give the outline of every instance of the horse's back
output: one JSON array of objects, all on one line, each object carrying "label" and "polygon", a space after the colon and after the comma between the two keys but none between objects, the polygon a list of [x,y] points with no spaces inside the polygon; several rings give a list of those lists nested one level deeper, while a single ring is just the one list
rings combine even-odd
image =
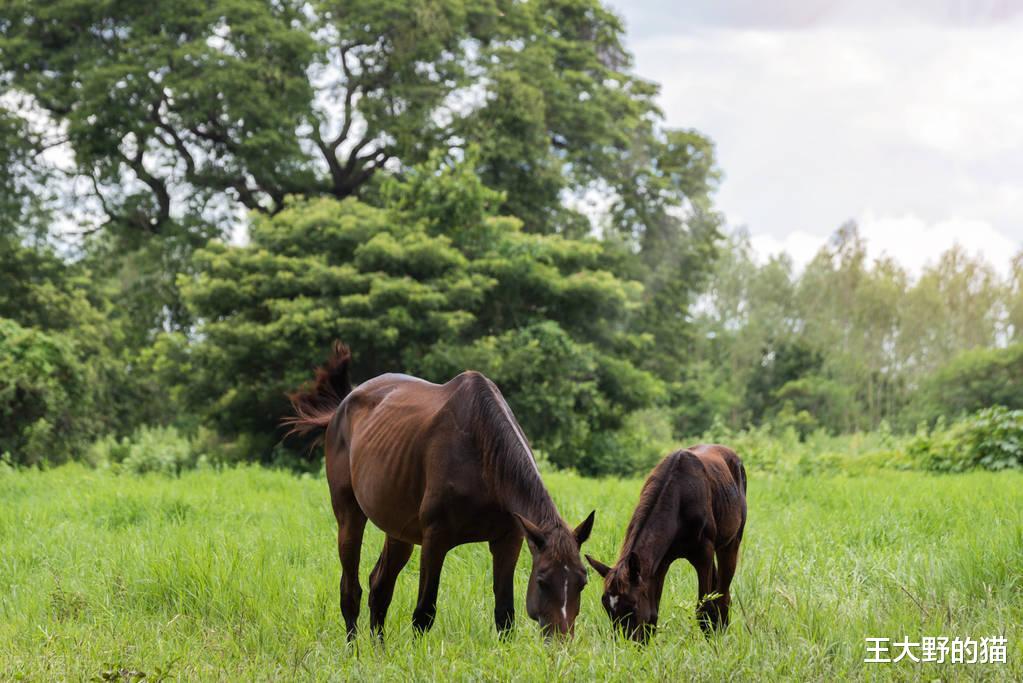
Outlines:
[{"label": "horse's back", "polygon": [[346,461],[349,484],[363,512],[386,533],[409,542],[422,542],[420,512],[429,487],[437,485],[435,480],[446,480],[447,461],[465,449],[467,433],[461,413],[459,393],[467,382],[475,381],[471,374],[465,373],[442,385],[403,374],[390,373],[367,381],[352,391],[342,406],[337,458]]}]

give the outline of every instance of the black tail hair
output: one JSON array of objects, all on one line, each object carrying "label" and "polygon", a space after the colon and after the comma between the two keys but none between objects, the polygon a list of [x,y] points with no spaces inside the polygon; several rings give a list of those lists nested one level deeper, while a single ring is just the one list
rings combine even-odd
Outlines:
[{"label": "black tail hair", "polygon": [[349,368],[352,354],[348,346],[335,340],[331,356],[323,366],[317,369],[315,377],[312,383],[295,392],[288,395],[294,414],[282,420],[282,425],[291,427],[286,436],[295,435],[306,435],[326,428],[337,408],[352,389]]}]

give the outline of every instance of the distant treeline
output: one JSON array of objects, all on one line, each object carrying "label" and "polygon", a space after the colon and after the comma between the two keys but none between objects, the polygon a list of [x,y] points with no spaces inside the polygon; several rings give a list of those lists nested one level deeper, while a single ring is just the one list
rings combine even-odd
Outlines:
[{"label": "distant treeline", "polygon": [[[0,14],[0,272],[0,453],[16,463],[56,463],[99,450],[130,462],[149,463],[165,449],[170,462],[194,457],[196,439],[222,460],[298,461],[309,444],[281,443],[286,393],[307,380],[336,337],[352,345],[356,380],[398,370],[443,382],[464,368],[482,370],[500,385],[535,446],[553,465],[590,473],[633,472],[657,449],[709,430],[769,424],[801,434],[886,428],[898,431],[993,405],[1020,407],[1023,366],[1023,256],[1008,277],[957,249],[916,278],[891,261],[871,262],[853,226],[844,227],[804,272],[782,257],[758,264],[744,235],[723,236],[712,198],[719,176],[712,142],[696,131],[667,128],[655,103],[659,87],[633,74],[619,19],[596,1],[355,3],[341,14],[317,3],[244,0],[204,3],[107,4],[48,1],[5,4]],[[162,445],[169,426],[178,446]]]},{"label": "distant treeline", "polygon": [[868,259],[866,244],[852,224],[840,228],[803,270],[796,270],[787,254],[757,261],[744,231],[731,235],[721,250],[708,285],[693,313],[693,325],[699,329],[692,355],[691,381],[699,398],[697,414],[718,415],[730,426],[776,422],[790,423],[804,433],[820,427],[832,433],[875,429],[884,421],[898,430],[911,430],[921,422],[933,423],[939,416],[952,418],[993,405],[1023,409],[1023,252],[1015,256],[1008,276],[1001,275],[991,264],[956,245],[915,275],[890,258]]}]

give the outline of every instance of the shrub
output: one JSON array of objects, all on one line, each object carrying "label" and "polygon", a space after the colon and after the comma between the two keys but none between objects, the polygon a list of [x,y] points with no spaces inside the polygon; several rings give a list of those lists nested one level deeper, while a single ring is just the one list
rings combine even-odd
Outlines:
[{"label": "shrub", "polygon": [[21,326],[12,320],[0,318],[0,452],[10,452],[13,464],[30,465],[69,460],[79,454],[92,435],[90,382],[86,371],[76,356],[74,343],[67,334],[49,333]]},{"label": "shrub", "polygon": [[634,412],[625,418],[621,429],[594,436],[591,440],[605,439],[586,453],[579,454],[576,468],[584,475],[645,476],[661,458],[681,447],[672,437],[672,415],[669,410],[653,408]]},{"label": "shrub", "polygon": [[1023,342],[1004,348],[984,348],[967,351],[958,356],[925,381],[909,410],[910,414],[924,419],[933,415],[947,415],[958,416],[992,406],[999,405],[1011,409],[1023,409],[1023,384],[1020,380],[1023,375]]},{"label": "shrub", "polygon": [[1000,405],[979,412],[965,421],[964,437],[963,443],[971,454],[976,465],[991,470],[999,470],[1013,468],[1023,468],[1023,410],[1010,410]]},{"label": "shrub", "polygon": [[208,462],[207,457],[198,450],[198,440],[189,439],[173,427],[141,427],[130,436],[117,439],[112,436],[107,436],[93,443],[86,455],[88,462],[97,467],[109,467],[118,471],[139,474],[154,472],[170,475],[179,475],[183,470],[193,469]]},{"label": "shrub", "polygon": [[975,468],[998,470],[1013,468],[1023,468],[1023,410],[1010,410],[999,405],[975,413],[946,427],[943,419],[929,432],[922,426],[908,446],[909,455],[921,468],[941,472],[959,472]]}]

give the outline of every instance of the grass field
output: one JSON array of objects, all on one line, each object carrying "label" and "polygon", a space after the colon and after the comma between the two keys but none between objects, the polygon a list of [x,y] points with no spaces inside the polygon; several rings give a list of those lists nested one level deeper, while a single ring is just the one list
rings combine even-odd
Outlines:
[{"label": "grass field", "polygon": [[[687,563],[676,564],[666,586],[659,633],[647,648],[613,640],[599,602],[599,582],[592,572],[573,642],[545,647],[525,612],[522,593],[528,573],[528,552],[522,552],[517,581],[517,629],[512,639],[499,641],[492,622],[489,555],[482,544],[455,549],[444,567],[436,626],[424,639],[411,636],[409,624],[416,586],[417,556],[399,579],[384,646],[376,645],[364,630],[355,646],[346,645],[337,604],[338,564],[324,480],[253,468],[185,473],[181,478],[119,476],[74,465],[43,472],[0,470],[0,680],[132,680],[140,674],[190,680],[364,680],[371,679],[606,680],[677,680],[1023,679],[1023,475],[1011,472],[937,476],[906,472],[860,477],[750,477],[748,528],[733,593],[733,622],[729,632],[706,641],[692,619],[696,578]],[[596,507],[596,527],[586,550],[607,562],[614,558],[640,487],[639,480],[592,480],[556,473],[545,476],[563,515],[574,525]],[[1008,637],[1006,665],[864,664],[866,637],[993,636]],[[362,566],[363,586],[381,545],[381,534],[368,530]]]}]

